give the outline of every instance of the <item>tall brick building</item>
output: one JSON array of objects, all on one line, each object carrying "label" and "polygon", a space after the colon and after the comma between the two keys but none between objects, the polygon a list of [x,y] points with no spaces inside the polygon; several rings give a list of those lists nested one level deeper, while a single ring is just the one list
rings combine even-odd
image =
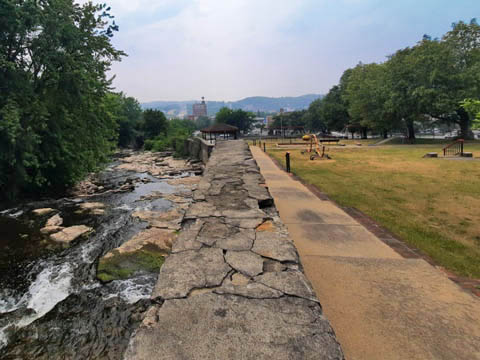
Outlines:
[{"label": "tall brick building", "polygon": [[196,120],[199,117],[206,117],[207,115],[207,106],[205,102],[204,97],[202,97],[202,99],[201,103],[197,104],[193,104],[192,108],[193,110],[193,116]]}]

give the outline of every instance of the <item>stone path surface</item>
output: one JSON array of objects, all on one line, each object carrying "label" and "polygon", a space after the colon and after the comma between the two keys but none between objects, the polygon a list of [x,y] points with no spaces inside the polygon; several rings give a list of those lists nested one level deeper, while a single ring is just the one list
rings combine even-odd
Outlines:
[{"label": "stone path surface", "polygon": [[219,141],[208,163],[203,177],[193,195],[194,201],[187,210],[182,223],[182,228],[161,270],[152,296],[156,304],[149,309],[143,322],[130,342],[124,359],[343,359],[343,353],[314,293],[304,274],[297,252],[279,216],[256,163],[244,141]]},{"label": "stone path surface", "polygon": [[259,166],[280,215],[299,253],[306,274],[312,285],[335,332],[347,359],[480,359],[480,299],[465,291],[448,279],[446,275],[421,259],[405,259],[330,201],[319,199],[306,187],[278,168],[270,158],[257,147],[251,147],[251,151]]}]

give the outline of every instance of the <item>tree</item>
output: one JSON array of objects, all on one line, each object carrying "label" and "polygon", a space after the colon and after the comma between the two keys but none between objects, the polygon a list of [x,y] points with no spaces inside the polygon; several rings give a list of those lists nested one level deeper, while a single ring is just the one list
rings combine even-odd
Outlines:
[{"label": "tree", "polygon": [[473,118],[473,121],[472,128],[476,129],[480,129],[480,100],[470,99],[465,99],[461,104],[462,108]]},{"label": "tree", "polygon": [[385,138],[389,130],[396,126],[395,117],[388,103],[390,95],[390,90],[387,78],[387,64],[358,64],[352,71],[343,97],[349,104],[348,109],[352,125],[357,125],[365,138],[367,129],[371,129],[382,134]]},{"label": "tree", "polygon": [[196,126],[197,130],[200,130],[208,127],[211,126],[212,122],[209,117],[201,116],[203,117],[199,117],[196,121]]},{"label": "tree", "polygon": [[308,111],[304,110],[299,111],[293,111],[291,112],[278,114],[273,117],[273,122],[272,124],[273,128],[280,129],[280,128],[284,129],[291,128],[289,129],[300,128],[305,128],[307,123],[306,112]]},{"label": "tree", "polygon": [[116,123],[104,107],[104,98],[111,83],[105,75],[113,61],[118,61],[124,53],[115,49],[111,44],[110,39],[118,28],[105,5],[94,5],[90,3],[79,5],[70,0],[55,1],[19,0],[2,0],[0,4],[1,19],[0,24],[0,87],[2,95],[0,99],[0,184],[1,194],[13,197],[20,192],[34,194],[49,190],[63,190],[105,161],[116,142]]},{"label": "tree", "polygon": [[133,145],[138,135],[138,131],[142,124],[142,110],[138,101],[132,97],[126,97],[123,93],[107,93],[105,97],[105,106],[110,116],[116,121],[118,128],[118,147],[128,147]]},{"label": "tree", "polygon": [[448,95],[451,100],[451,108],[455,113],[446,120],[452,120],[460,126],[461,132],[461,136],[465,139],[470,139],[474,137],[470,129],[473,120],[461,105],[462,100],[466,98],[476,98],[480,97],[480,26],[476,19],[472,19],[468,24],[462,21],[452,24],[452,30],[446,33],[442,39],[442,42],[447,49],[452,64],[446,71],[450,80],[448,88]]},{"label": "tree", "polygon": [[248,132],[251,128],[253,123],[254,115],[253,113],[244,111],[240,109],[233,110],[226,107],[222,107],[216,114],[216,123],[222,123],[230,125],[235,126],[244,133]]},{"label": "tree", "polygon": [[143,112],[143,128],[145,135],[145,139],[152,139],[162,134],[166,136],[167,131],[168,127],[168,122],[163,112],[159,110],[148,109]]},{"label": "tree", "polygon": [[215,121],[216,123],[220,123],[227,124],[227,123],[232,117],[233,111],[230,109],[226,107],[222,107],[217,113],[215,117]]}]

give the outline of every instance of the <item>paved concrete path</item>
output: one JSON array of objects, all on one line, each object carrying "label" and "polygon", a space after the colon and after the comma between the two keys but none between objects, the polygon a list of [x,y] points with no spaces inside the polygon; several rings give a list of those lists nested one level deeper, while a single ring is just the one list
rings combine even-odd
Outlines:
[{"label": "paved concrete path", "polygon": [[347,360],[360,359],[480,359],[480,299],[466,292],[451,281],[440,271],[421,259],[405,259],[330,201],[318,199],[310,190],[277,167],[272,160],[257,147],[250,147],[282,218],[299,252],[305,271],[341,344]]}]

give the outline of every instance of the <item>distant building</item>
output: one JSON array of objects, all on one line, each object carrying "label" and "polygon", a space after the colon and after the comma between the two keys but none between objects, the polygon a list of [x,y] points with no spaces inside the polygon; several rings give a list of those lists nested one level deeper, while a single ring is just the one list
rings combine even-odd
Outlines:
[{"label": "distant building", "polygon": [[267,128],[270,128],[273,124],[273,116],[270,115],[266,117],[266,120]]},{"label": "distant building", "polygon": [[200,117],[207,117],[207,106],[205,102],[204,97],[202,97],[202,99],[201,103],[197,104],[193,104],[192,110],[193,108],[193,114],[192,114],[195,120],[199,118]]}]

